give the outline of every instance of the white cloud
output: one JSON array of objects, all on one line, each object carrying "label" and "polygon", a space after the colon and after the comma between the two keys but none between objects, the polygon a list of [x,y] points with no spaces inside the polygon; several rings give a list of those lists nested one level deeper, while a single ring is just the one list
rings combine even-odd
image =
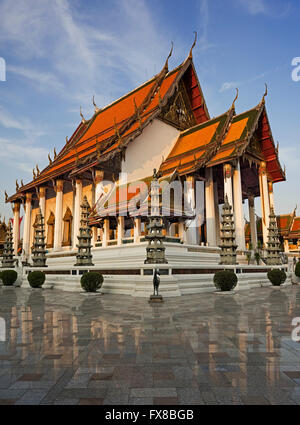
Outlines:
[{"label": "white cloud", "polygon": [[36,88],[47,90],[64,97],[73,103],[74,107],[81,104],[91,112],[91,96],[95,94],[100,107],[122,93],[124,82],[132,81],[131,88],[154,75],[154,65],[157,65],[157,71],[162,66],[170,45],[169,39],[161,36],[164,30],[157,25],[149,3],[144,0],[111,0],[115,3],[114,12],[114,25],[99,17],[96,24],[91,19],[89,11],[83,8],[76,9],[79,3],[74,3],[67,0],[42,1],[30,0],[14,0],[14,8],[9,0],[3,0],[0,5],[0,43],[9,47],[17,62],[9,66],[9,71],[35,85]]},{"label": "white cloud", "polygon": [[37,86],[42,90],[47,90],[51,89],[60,90],[64,87],[62,83],[58,80],[56,76],[50,73],[42,72],[33,69],[10,65],[7,67],[7,71],[12,73],[20,77],[24,78],[28,80],[36,86]]},{"label": "white cloud", "polygon": [[241,85],[240,82],[236,82],[237,81],[233,82],[224,82],[221,87],[219,91],[221,92],[229,90],[237,87]]},{"label": "white cloud", "polygon": [[291,3],[286,1],[287,0],[275,3],[274,0],[237,0],[239,4],[243,6],[251,15],[257,15],[262,14],[267,15],[274,18],[282,18],[286,16],[289,12],[291,7]]},{"label": "white cloud", "polygon": [[247,9],[249,13],[254,15],[267,12],[267,7],[264,0],[240,0],[240,3]]}]

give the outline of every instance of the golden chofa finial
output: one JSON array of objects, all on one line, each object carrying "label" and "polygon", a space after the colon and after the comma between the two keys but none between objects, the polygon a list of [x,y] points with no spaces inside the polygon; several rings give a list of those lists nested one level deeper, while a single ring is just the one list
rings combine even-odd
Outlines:
[{"label": "golden chofa finial", "polygon": [[54,159],[56,159],[57,155],[55,147],[54,148]]},{"label": "golden chofa finial", "polygon": [[173,48],[173,40],[171,43],[171,49],[169,54],[167,58],[165,63],[164,67],[168,72],[168,62],[171,56],[172,56]]},{"label": "golden chofa finial", "polygon": [[265,82],[265,92],[262,98],[262,101],[261,101],[264,105],[265,101],[265,97],[267,96],[268,92],[267,82],[266,84]]},{"label": "golden chofa finial", "polygon": [[50,156],[50,152],[48,155],[49,165],[53,164],[52,163],[52,160]]},{"label": "golden chofa finial", "polygon": [[95,101],[94,96],[93,94],[93,99],[92,99],[94,107],[94,112],[97,113],[101,110],[96,104]]},{"label": "golden chofa finial", "polygon": [[82,119],[81,122],[84,124],[86,121],[82,113],[82,109],[80,105],[80,115]]},{"label": "golden chofa finial", "polygon": [[24,186],[23,179],[21,179],[21,187],[23,187]]},{"label": "golden chofa finial", "polygon": [[16,193],[19,189],[19,187],[18,180],[16,180]]},{"label": "golden chofa finial", "polygon": [[65,141],[66,139],[66,144],[68,144],[69,140],[68,141],[68,136],[66,136]]},{"label": "golden chofa finial", "polygon": [[40,171],[37,163],[36,167],[37,175],[38,177],[40,175]]},{"label": "golden chofa finial", "polygon": [[[8,199],[8,195],[5,189],[5,201],[6,203]],[[5,217],[4,220],[5,222]]]},{"label": "golden chofa finial", "polygon": [[191,47],[189,54],[189,59],[192,59],[192,52],[196,44],[197,40],[197,31],[194,31],[195,36],[194,41]]},{"label": "golden chofa finial", "polygon": [[239,90],[240,89],[236,88],[236,95],[233,101],[231,108],[235,108],[235,103],[238,98],[239,94]]},{"label": "golden chofa finial", "polygon": [[34,169],[32,170],[33,174],[33,179],[36,179],[36,174]]}]

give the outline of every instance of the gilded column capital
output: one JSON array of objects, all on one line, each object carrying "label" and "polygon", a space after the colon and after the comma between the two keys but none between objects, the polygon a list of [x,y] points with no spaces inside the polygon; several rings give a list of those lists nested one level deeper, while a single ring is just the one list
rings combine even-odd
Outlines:
[{"label": "gilded column capital", "polygon": [[20,202],[14,202],[12,205],[12,210],[14,214],[20,212]]},{"label": "gilded column capital", "polygon": [[26,194],[26,202],[31,202],[32,198],[32,193],[28,192]]},{"label": "gilded column capital", "polygon": [[259,174],[262,175],[266,175],[267,172],[266,163],[267,162],[263,161],[260,164],[259,170]]},{"label": "gilded column capital", "polygon": [[62,192],[63,190],[63,180],[57,180],[56,183],[56,192]]},{"label": "gilded column capital", "polygon": [[273,192],[273,182],[269,181],[268,184],[268,186],[269,192]]},{"label": "gilded column capital", "polygon": [[225,163],[223,166],[224,179],[225,178],[227,179],[232,178],[233,172],[232,165],[228,163]]},{"label": "gilded column capital", "polygon": [[40,187],[39,188],[39,196],[41,197],[45,197],[46,193],[46,187],[42,186]]},{"label": "gilded column capital", "polygon": [[100,170],[96,170],[95,175],[95,184],[97,184],[101,182],[102,180],[103,182],[104,176],[104,171]]}]

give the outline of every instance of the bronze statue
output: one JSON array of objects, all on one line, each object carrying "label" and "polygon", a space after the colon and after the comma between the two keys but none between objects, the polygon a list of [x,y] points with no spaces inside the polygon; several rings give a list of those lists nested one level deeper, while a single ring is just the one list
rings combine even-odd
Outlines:
[{"label": "bronze statue", "polygon": [[154,291],[153,295],[157,295],[157,296],[159,295],[158,292],[160,281],[159,272],[155,268],[153,279],[153,283]]}]

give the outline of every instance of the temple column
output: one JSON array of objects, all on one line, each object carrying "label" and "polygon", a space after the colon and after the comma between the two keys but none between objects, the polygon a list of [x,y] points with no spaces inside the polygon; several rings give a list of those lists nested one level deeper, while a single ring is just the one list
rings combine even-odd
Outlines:
[{"label": "temple column", "polygon": [[14,217],[13,226],[13,244],[14,254],[17,255],[19,239],[20,239],[20,222],[19,224],[20,218],[20,204],[19,202],[15,202],[13,208]]},{"label": "temple column", "polygon": [[62,233],[63,215],[62,217],[63,209],[63,180],[57,180],[55,190],[56,188],[56,195],[55,216],[54,237],[54,244],[53,249],[56,250],[60,250],[62,245]]},{"label": "temple column", "polygon": [[221,241],[220,240],[220,216],[219,211],[218,192],[218,188],[217,181],[214,185],[214,201],[215,215],[215,219],[216,237],[216,245],[219,246]]},{"label": "temple column", "polygon": [[214,187],[213,176],[213,172],[212,168],[206,168],[205,173],[206,173],[205,190],[205,196],[206,218],[207,240],[208,246],[216,246],[216,233],[215,212]]},{"label": "temple column", "polygon": [[122,244],[122,239],[124,236],[124,216],[119,216],[118,219],[117,236],[117,245],[121,246]]},{"label": "temple column", "polygon": [[134,220],[134,243],[138,243],[140,242],[141,230],[141,218],[139,217],[135,217]]},{"label": "temple column", "polygon": [[107,247],[109,238],[109,229],[110,231],[109,219],[107,218],[104,219],[103,228],[102,246],[103,247]]},{"label": "temple column", "polygon": [[225,201],[225,197],[227,194],[228,201],[229,203],[232,207],[233,209],[233,202],[232,183],[232,168],[231,164],[227,164],[229,163],[223,165],[224,183],[224,203]]},{"label": "temple column", "polygon": [[41,212],[44,218],[45,218],[45,201],[46,191],[46,187],[39,187],[39,206],[41,210]]},{"label": "temple column", "polygon": [[29,255],[30,248],[29,243],[30,245],[30,239],[31,219],[31,204],[32,194],[30,193],[26,193],[25,210],[24,230],[23,231],[23,252],[27,258],[28,254]]},{"label": "temple column", "polygon": [[268,183],[269,197],[270,208],[273,208],[274,210],[274,199],[273,186],[273,182],[269,181]]},{"label": "temple column", "polygon": [[238,158],[237,164],[234,170],[233,175],[233,181],[234,203],[235,229],[236,237],[236,243],[238,247],[237,249],[243,251],[245,250],[245,234],[243,214],[242,194],[241,175],[240,162]]},{"label": "temple column", "polygon": [[288,239],[284,239],[284,252],[288,253],[289,251],[289,243]]},{"label": "temple column", "polygon": [[186,237],[185,224],[184,220],[180,220],[178,224],[178,228],[179,236],[183,243],[186,243]]},{"label": "temple column", "polygon": [[249,215],[250,223],[251,240],[252,248],[255,249],[256,249],[257,245],[257,228],[256,224],[255,207],[254,196],[252,196],[254,195],[248,196],[248,198]]},{"label": "temple column", "polygon": [[268,186],[266,166],[266,162],[261,162],[259,170],[259,180],[260,194],[261,202],[262,218],[262,222],[263,242],[266,247],[267,246],[268,234],[269,221],[270,209],[269,199]]},{"label": "temple column", "polygon": [[102,192],[102,182],[104,178],[104,171],[98,170],[96,170],[95,173],[95,177],[94,181],[95,185],[95,204],[96,204]]},{"label": "temple column", "polygon": [[81,207],[80,207],[82,200],[82,182],[80,179],[76,179],[75,186],[75,191],[74,208],[74,212],[73,217],[74,215],[73,230],[73,249],[76,249],[76,246],[78,242],[78,237],[80,225],[81,211]]},{"label": "temple column", "polygon": [[[186,186],[186,196],[188,204],[191,208],[194,213],[195,211],[195,180],[193,175],[190,175],[186,177],[185,188]],[[187,243],[190,244],[198,244],[199,240],[198,242],[199,236],[197,230],[198,229],[197,222],[197,216],[193,219],[189,220],[189,224],[186,231],[186,235]]]}]

